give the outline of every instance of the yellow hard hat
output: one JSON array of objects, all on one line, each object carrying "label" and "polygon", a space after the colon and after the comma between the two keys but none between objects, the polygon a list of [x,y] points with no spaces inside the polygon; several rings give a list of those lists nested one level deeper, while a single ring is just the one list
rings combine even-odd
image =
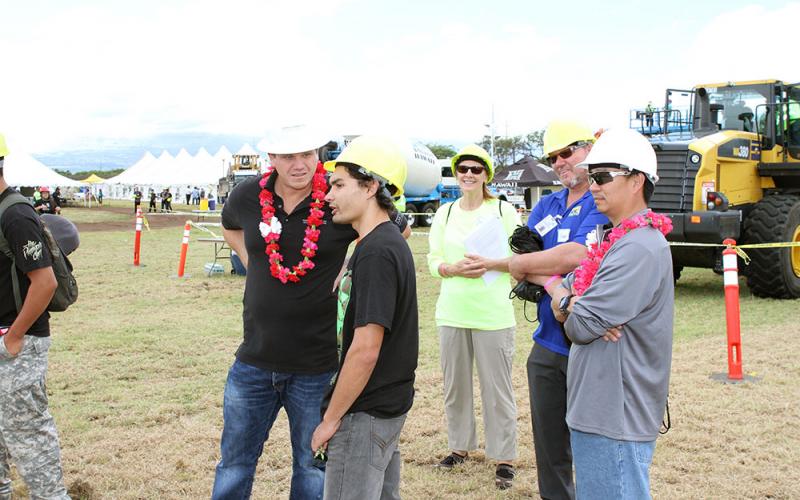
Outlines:
[{"label": "yellow hard hat", "polygon": [[8,153],[8,149],[6,143],[5,138],[3,134],[0,134],[0,157],[5,157]]},{"label": "yellow hard hat", "polygon": [[461,149],[451,160],[451,169],[454,177],[456,174],[455,169],[459,162],[466,159],[474,159],[484,164],[487,169],[487,183],[492,181],[494,170],[492,160],[488,152],[478,145],[470,144]]},{"label": "yellow hard hat", "polygon": [[356,138],[349,144],[335,160],[325,162],[324,168],[329,171],[334,171],[339,164],[351,164],[360,167],[370,174],[396,189],[392,196],[397,197],[403,195],[407,172],[407,165],[406,160],[396,143],[387,138],[379,136],[364,135]]},{"label": "yellow hard hat", "polygon": [[595,137],[591,129],[581,122],[570,120],[554,120],[549,123],[545,131],[543,138],[543,151],[546,156],[550,156],[554,152],[559,151],[573,144],[580,142],[594,143]]}]

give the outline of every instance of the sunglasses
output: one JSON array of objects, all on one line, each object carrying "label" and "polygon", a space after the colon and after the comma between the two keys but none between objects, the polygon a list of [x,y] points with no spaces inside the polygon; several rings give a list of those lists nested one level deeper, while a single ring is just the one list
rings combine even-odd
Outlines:
[{"label": "sunglasses", "polygon": [[564,159],[565,160],[571,157],[576,150],[587,145],[585,142],[580,142],[569,146],[563,150],[549,156],[548,161],[550,165],[554,165],[558,158]]},{"label": "sunglasses", "polygon": [[465,174],[470,171],[473,175],[479,175],[485,171],[485,167],[481,166],[474,166],[458,165],[456,167],[456,171],[461,174]]},{"label": "sunglasses", "polygon": [[633,173],[630,171],[617,171],[611,172],[604,171],[600,172],[592,172],[588,174],[589,183],[591,184],[604,185],[613,181],[615,177],[624,176],[629,176]]}]

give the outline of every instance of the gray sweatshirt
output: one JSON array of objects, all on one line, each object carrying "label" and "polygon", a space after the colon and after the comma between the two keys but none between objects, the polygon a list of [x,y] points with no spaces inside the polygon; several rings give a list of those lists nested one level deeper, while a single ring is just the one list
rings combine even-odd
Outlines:
[{"label": "gray sweatshirt", "polygon": [[[567,422],[569,427],[584,432],[602,435],[612,439],[632,441],[651,441],[656,439],[663,416],[668,392],[672,347],[674,300],[674,285],[671,255],[668,243],[659,231],[648,227],[633,230],[614,243],[605,256],[591,285],[575,304],[565,324],[566,335],[574,342],[570,350],[567,380]],[[606,342],[601,338],[607,328],[623,324],[621,339],[617,342]]]}]

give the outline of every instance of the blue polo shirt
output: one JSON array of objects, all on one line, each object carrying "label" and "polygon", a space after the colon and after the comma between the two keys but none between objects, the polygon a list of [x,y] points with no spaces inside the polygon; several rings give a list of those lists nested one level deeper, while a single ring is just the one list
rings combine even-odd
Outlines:
[{"label": "blue polo shirt", "polygon": [[[567,208],[566,204],[569,192],[566,188],[541,199],[534,208],[528,219],[528,227],[540,234],[546,250],[567,242],[574,242],[585,246],[587,234],[595,229],[597,225],[605,225],[608,221],[607,217],[598,211],[591,193],[587,191],[581,198]],[[555,353],[565,356],[569,355],[569,346],[566,341],[561,324],[555,319],[551,307],[551,297],[546,293],[539,303],[537,316],[539,324],[533,335],[533,340],[543,347]]]}]

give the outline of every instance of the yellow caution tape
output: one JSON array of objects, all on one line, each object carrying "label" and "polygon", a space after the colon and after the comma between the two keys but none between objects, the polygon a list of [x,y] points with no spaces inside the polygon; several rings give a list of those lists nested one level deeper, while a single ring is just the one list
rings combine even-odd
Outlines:
[{"label": "yellow caution tape", "polygon": [[142,216],[143,222],[145,226],[148,231],[150,230],[149,223],[146,217],[143,213]]},{"label": "yellow caution tape", "polygon": [[749,265],[751,259],[743,249],[785,248],[800,247],[800,242],[781,242],[733,245],[702,243],[672,242],[668,242],[672,246],[705,247],[722,247],[734,249],[739,257],[744,261],[745,265]]}]

